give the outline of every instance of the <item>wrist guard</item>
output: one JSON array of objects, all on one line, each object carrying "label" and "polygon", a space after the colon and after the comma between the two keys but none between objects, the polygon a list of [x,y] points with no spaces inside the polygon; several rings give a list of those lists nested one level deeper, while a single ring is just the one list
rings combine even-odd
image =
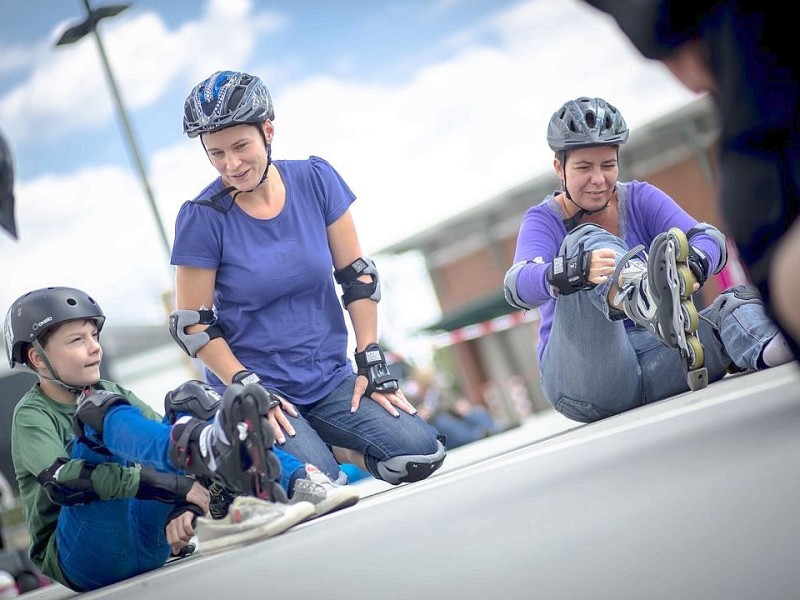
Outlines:
[{"label": "wrist guard", "polygon": [[588,281],[592,251],[584,251],[584,241],[578,243],[578,254],[573,257],[567,257],[563,255],[555,257],[547,272],[547,282],[562,295],[567,295],[592,288],[596,285]]},{"label": "wrist guard", "polygon": [[255,373],[251,371],[247,370],[241,370],[234,374],[232,378],[232,383],[237,383],[242,385],[246,385],[252,383],[261,383],[260,377]]},{"label": "wrist guard", "polygon": [[[238,384],[245,385],[253,383],[262,384],[262,381],[256,373],[248,370],[241,370],[234,374],[232,378],[232,384]],[[280,405],[280,400],[282,397],[277,393],[262,385],[268,393],[270,398],[269,403],[268,410]]]},{"label": "wrist guard", "polygon": [[162,473],[150,468],[142,467],[140,473],[140,483],[135,497],[141,499],[154,500],[169,504],[184,502],[189,491],[194,483],[194,479],[182,475]]},{"label": "wrist guard", "polygon": [[359,376],[360,374],[367,378],[368,383],[365,395],[370,397],[373,392],[388,393],[396,392],[399,388],[398,380],[390,373],[387,365],[383,351],[377,343],[371,343],[362,351],[354,354]]},{"label": "wrist guard", "polygon": [[170,512],[167,517],[165,525],[167,524],[175,518],[188,511],[193,513],[195,515],[192,520],[192,526],[195,527],[197,517],[204,517],[205,515],[200,507],[192,503],[183,501],[185,502],[178,502]]},{"label": "wrist guard", "polygon": [[708,259],[703,252],[690,245],[689,249],[688,264],[694,276],[702,288],[708,277],[709,269],[709,263]]}]

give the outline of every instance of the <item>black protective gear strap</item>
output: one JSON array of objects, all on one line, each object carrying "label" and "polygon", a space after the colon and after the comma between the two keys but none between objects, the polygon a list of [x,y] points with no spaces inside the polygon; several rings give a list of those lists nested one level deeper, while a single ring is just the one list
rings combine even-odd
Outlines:
[{"label": "black protective gear strap", "polygon": [[216,413],[222,398],[209,384],[196,380],[189,380],[166,394],[164,403],[165,407],[165,415],[169,423],[174,423],[178,416],[182,414],[188,414],[203,420],[210,420]]},{"label": "black protective gear strap", "polygon": [[[176,343],[191,357],[195,358],[199,350],[212,340],[223,336],[222,331],[217,323],[212,309],[202,309],[200,310],[176,310],[171,313],[169,324],[170,333]],[[191,334],[186,332],[187,328],[196,324],[209,325],[205,330],[196,332]]]},{"label": "black protective gear strap", "polygon": [[[86,504],[99,499],[98,495],[93,489],[91,477],[96,465],[87,464],[81,459],[73,461],[65,457],[59,457],[53,464],[40,472],[36,478],[51,501],[56,504],[66,506]],[[78,471],[77,477],[68,478],[62,467],[70,462],[81,463],[72,465],[70,471],[74,470]]]},{"label": "black protective gear strap", "polygon": [[358,370],[358,374],[366,377],[368,382],[365,395],[369,397],[373,392],[388,393],[396,392],[399,388],[399,384],[397,378],[391,374],[388,368],[382,348],[377,343],[373,343],[366,346],[364,350],[360,352],[355,352],[355,360]]},{"label": "black protective gear strap", "polygon": [[197,517],[204,517],[205,514],[201,508],[193,503],[192,502],[178,502],[168,515],[165,524],[167,524],[175,518],[186,512],[191,512],[195,515],[192,520],[192,526],[195,526]]},{"label": "black protective gear strap", "polygon": [[255,372],[248,370],[241,370],[234,374],[232,378],[232,383],[237,383],[242,385],[246,385],[252,383],[261,383],[262,380],[260,378]]},{"label": "black protective gear strap", "polygon": [[[343,293],[341,297],[345,309],[351,302],[366,298],[379,302],[381,298],[379,276],[374,262],[370,258],[362,257],[357,259],[348,266],[334,271],[334,277],[337,283],[342,286]],[[357,279],[363,275],[371,276],[371,282],[367,283]]]},{"label": "black protective gear strap", "polygon": [[[107,413],[112,407],[123,404],[130,404],[128,400],[119,394],[111,391],[88,388],[79,396],[77,409],[73,421],[73,427],[77,436],[92,449],[104,454],[111,454],[102,444],[102,436],[104,429],[104,419]],[[85,435],[85,424],[97,431],[100,440],[93,440]]]},{"label": "black protective gear strap", "polygon": [[689,246],[688,264],[695,278],[702,288],[708,277],[709,271],[709,260],[703,252],[693,246]]},{"label": "black protective gear strap", "polygon": [[184,501],[195,480],[184,475],[163,473],[147,467],[142,467],[140,471],[140,482],[136,495],[138,499],[155,500],[163,503],[172,504]]},{"label": "black protective gear strap", "polygon": [[193,452],[199,452],[199,442],[202,431],[206,428],[210,426],[209,422],[192,417],[180,417],[172,427],[169,454],[170,458],[175,466],[180,469],[188,469],[192,467],[191,462]]},{"label": "black protective gear strap", "polygon": [[547,271],[547,282],[562,295],[567,295],[592,288],[597,285],[588,281],[592,251],[584,250],[585,241],[580,241],[578,245],[578,251],[576,256],[570,258],[565,255],[556,256]]}]

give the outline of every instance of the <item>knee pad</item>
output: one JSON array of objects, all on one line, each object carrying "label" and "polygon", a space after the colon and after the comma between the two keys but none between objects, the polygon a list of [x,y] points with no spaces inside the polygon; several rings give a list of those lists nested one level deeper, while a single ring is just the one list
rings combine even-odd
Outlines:
[{"label": "knee pad", "polygon": [[[101,445],[104,428],[104,419],[109,409],[117,405],[130,404],[127,399],[117,393],[106,390],[92,390],[80,397],[73,422],[75,434],[94,450],[106,453]],[[88,438],[85,434],[84,425],[89,426],[96,431],[100,439],[99,441]]]},{"label": "knee pad", "polygon": [[166,394],[165,399],[165,417],[169,423],[174,424],[178,416],[182,414],[187,414],[208,422],[216,414],[222,397],[208,384],[195,380],[189,380]]},{"label": "knee pad", "polygon": [[713,304],[715,309],[719,314],[720,319],[725,317],[743,305],[753,303],[763,305],[764,303],[758,291],[754,286],[748,285],[739,285],[728,289],[721,293],[715,300]]},{"label": "knee pad", "polygon": [[388,483],[395,485],[406,482],[413,482],[420,481],[428,477],[442,465],[446,454],[445,446],[437,438],[437,449],[434,453],[426,455],[403,455],[377,462],[377,468],[380,478]]}]

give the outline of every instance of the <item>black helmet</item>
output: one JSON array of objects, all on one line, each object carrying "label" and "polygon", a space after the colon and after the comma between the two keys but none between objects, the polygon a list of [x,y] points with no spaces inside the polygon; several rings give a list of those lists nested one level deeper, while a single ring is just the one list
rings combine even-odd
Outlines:
[{"label": "black helmet", "polygon": [[553,114],[548,125],[547,140],[551,149],[556,152],[585,147],[604,145],[621,145],[627,141],[629,130],[621,114],[616,108],[601,98],[580,97],[576,99],[568,101]]},{"label": "black helmet", "polygon": [[257,77],[241,72],[223,71],[214,73],[210,77],[196,85],[185,101],[183,126],[185,134],[191,138],[234,125],[260,123],[266,120],[274,120],[274,110],[270,94],[264,83]]},{"label": "black helmet", "polygon": [[4,325],[4,335],[6,352],[10,367],[14,368],[15,364],[25,365],[28,346],[55,326],[64,322],[82,319],[91,319],[95,321],[98,331],[102,329],[105,319],[104,313],[95,300],[85,293],[77,289],[66,287],[48,287],[29,292],[16,300],[8,311]]}]

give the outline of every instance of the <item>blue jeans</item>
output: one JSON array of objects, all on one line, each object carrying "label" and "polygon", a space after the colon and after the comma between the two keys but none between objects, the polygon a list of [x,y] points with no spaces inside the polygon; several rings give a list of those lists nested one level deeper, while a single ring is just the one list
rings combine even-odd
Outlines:
[{"label": "blue jeans", "polygon": [[[108,500],[99,500],[84,505],[62,506],[59,515],[56,532],[61,570],[73,586],[82,591],[96,589],[163,566],[170,553],[165,531],[168,516],[175,505],[132,497]],[[145,418],[137,407],[129,405],[118,405],[111,408],[105,416],[102,444],[112,455],[100,454],[76,437],[70,452],[70,459],[84,459],[88,464],[111,463],[127,466],[136,463],[167,473],[183,473],[169,460],[170,434],[171,426]],[[297,459],[277,448],[273,447],[282,464],[281,485],[288,491],[289,481],[304,466]],[[94,441],[99,441],[96,432],[87,426],[85,434]]]},{"label": "blue jeans", "polygon": [[[351,414],[350,409],[356,378],[355,373],[344,381],[326,397],[311,405],[295,405],[301,416],[295,417],[288,416],[296,432],[295,437],[286,436],[286,443],[277,445],[303,462],[311,462],[335,482],[340,476],[339,465],[330,448],[335,446],[357,451],[364,455],[368,471],[376,478],[381,478],[377,464],[382,461],[399,456],[433,454],[438,450],[437,432],[420,417],[400,411],[399,417],[394,417],[373,400],[363,397],[356,412]],[[342,472],[342,480],[347,477]]]},{"label": "blue jeans", "polygon": [[[557,299],[551,332],[540,364],[542,388],[545,396],[558,412],[575,421],[592,422],[649,403],[688,391],[684,362],[678,350],[666,346],[646,330],[628,326],[610,316],[607,297],[611,279],[605,283],[584,291],[561,296]],[[709,383],[721,379],[732,366],[746,370],[759,368],[758,361],[764,346],[778,333],[777,326],[767,317],[762,301],[738,302],[731,291],[726,291],[702,311],[698,336],[704,347]],[[578,242],[584,240],[586,250],[614,248],[618,258],[628,250],[623,240],[597,227],[582,227],[570,233],[563,242],[562,251],[571,256],[576,255]]]}]

